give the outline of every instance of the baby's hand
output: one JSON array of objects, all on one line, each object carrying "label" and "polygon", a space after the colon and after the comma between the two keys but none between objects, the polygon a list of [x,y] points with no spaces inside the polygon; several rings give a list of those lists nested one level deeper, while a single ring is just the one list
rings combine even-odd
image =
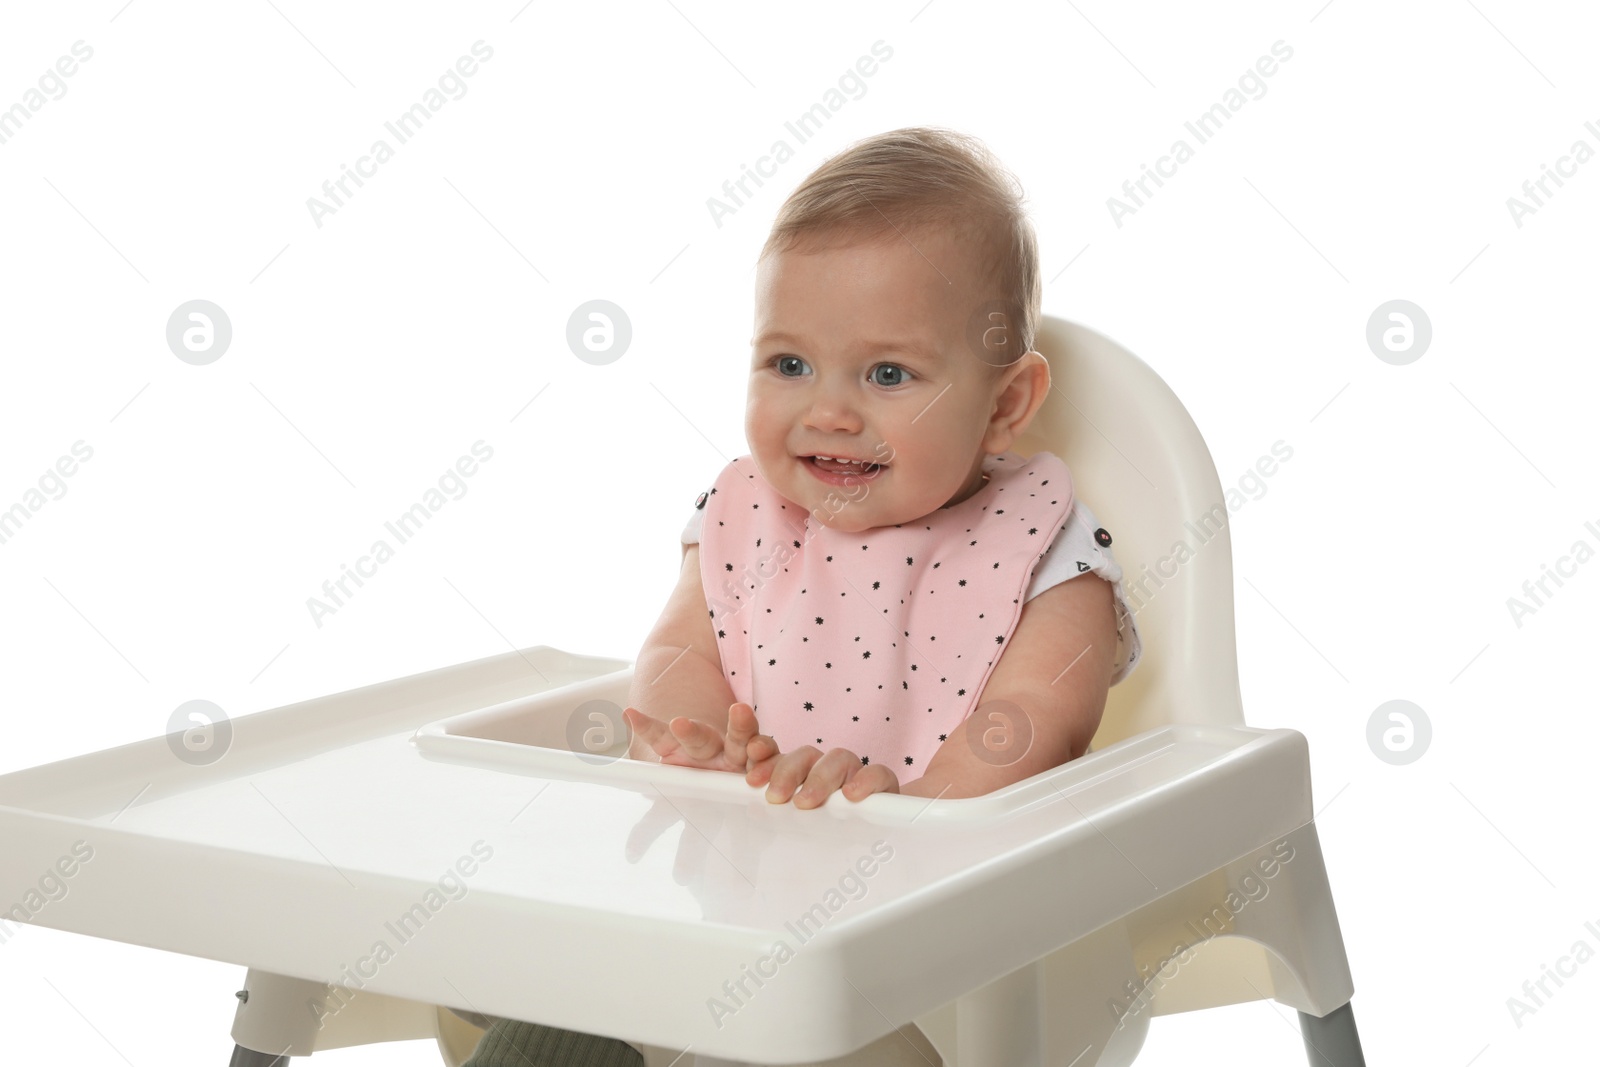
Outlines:
[{"label": "baby's hand", "polygon": [[863,765],[859,756],[843,748],[835,748],[825,755],[814,746],[808,745],[780,755],[775,739],[759,734],[748,745],[750,768],[745,781],[754,787],[769,782],[766,797],[769,803],[782,803],[791,798],[797,808],[820,807],[834,790],[838,790],[848,799],[856,803],[875,792],[900,793],[899,782],[893,771],[881,764]]},{"label": "baby's hand", "polygon": [[624,708],[624,713],[636,735],[645,740],[665,764],[726,771],[745,774],[749,765],[747,751],[750,741],[757,736],[758,725],[752,706],[737,701],[730,706],[727,732],[724,736],[705,723],[683,716],[676,716],[667,723],[633,707]]}]

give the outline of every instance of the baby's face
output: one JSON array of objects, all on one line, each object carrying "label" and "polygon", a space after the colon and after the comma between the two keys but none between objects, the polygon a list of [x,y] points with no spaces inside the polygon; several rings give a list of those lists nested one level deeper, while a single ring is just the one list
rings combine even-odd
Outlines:
[{"label": "baby's face", "polygon": [[[831,529],[849,532],[913,521],[966,498],[982,486],[985,432],[1002,382],[967,344],[967,324],[983,300],[973,295],[976,268],[964,246],[945,230],[926,231],[877,243],[770,255],[758,268],[746,432],[758,470],[780,495],[798,504]],[[810,457],[817,455],[880,462],[876,474],[851,475],[848,485],[827,481]]]}]

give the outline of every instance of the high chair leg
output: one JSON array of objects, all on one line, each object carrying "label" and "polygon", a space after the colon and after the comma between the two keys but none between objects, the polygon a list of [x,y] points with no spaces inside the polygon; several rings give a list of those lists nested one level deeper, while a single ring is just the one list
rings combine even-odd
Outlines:
[{"label": "high chair leg", "polygon": [[1345,1004],[1321,1018],[1303,1012],[1299,1013],[1302,1032],[1311,1067],[1366,1067],[1350,1002]]}]

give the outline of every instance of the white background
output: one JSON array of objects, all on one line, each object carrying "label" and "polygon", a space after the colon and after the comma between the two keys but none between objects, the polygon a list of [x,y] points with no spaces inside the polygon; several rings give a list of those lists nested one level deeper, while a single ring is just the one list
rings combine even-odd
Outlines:
[{"label": "white background", "polygon": [[[1490,1067],[1591,1057],[1600,962],[1587,962],[1519,1029],[1505,1003],[1600,923],[1592,828],[1597,711],[1592,671],[1600,561],[1585,565],[1518,627],[1505,603],[1581,539],[1600,549],[1593,410],[1600,160],[1587,163],[1518,228],[1506,202],[1581,139],[1600,150],[1595,11],[1585,5],[1473,2],[1232,4],[807,3],[783,11],[729,3],[346,5],[116,1],[6,8],[0,28],[0,108],[11,107],[80,39],[94,54],[0,149],[0,509],[16,504],[81,439],[94,454],[0,551],[0,652],[6,691],[0,773],[160,735],[179,703],[207,698],[235,716],[532,645],[632,658],[677,578],[679,533],[699,493],[744,444],[743,407],[755,257],[781,199],[823,159],[858,138],[909,124],[941,124],[981,136],[1023,183],[1041,240],[1045,310],[1108,334],[1153,365],[1192,412],[1229,487],[1281,438],[1295,453],[1232,520],[1240,665],[1247,721],[1309,736],[1320,830],[1356,985],[1355,1009],[1370,1063]],[[241,968],[27,926],[0,948],[0,1060],[84,1064],[225,1063]],[[1154,1020],[1141,1064],[1305,1062],[1293,1011],[1264,1002]],[[425,528],[319,628],[306,605],[481,438],[495,453]],[[1281,40],[1294,50],[1265,87],[1120,229],[1105,204]],[[443,74],[481,38],[495,53],[450,101],[319,229],[305,206]],[[759,156],[881,38],[894,56],[720,229],[705,202]],[[1433,323],[1431,348],[1406,367],[1380,362],[1364,341],[1372,309],[1396,297],[1418,303]],[[233,323],[231,348],[207,367],[180,362],[165,344],[167,317],[192,298],[217,302]],[[1393,767],[1368,750],[1365,725],[1378,704],[1400,697],[1426,710],[1434,740],[1417,762]],[[567,316],[595,297],[625,308],[634,336],[623,359],[595,367],[566,348]],[[439,1063],[431,1043],[413,1042],[321,1053],[329,1064]],[[28,887],[0,884],[0,908]]]}]

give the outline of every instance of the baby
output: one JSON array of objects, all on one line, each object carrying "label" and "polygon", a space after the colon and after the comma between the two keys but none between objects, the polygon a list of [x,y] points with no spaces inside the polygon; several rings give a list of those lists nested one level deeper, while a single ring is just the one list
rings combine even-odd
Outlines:
[{"label": "baby", "polygon": [[1011,451],[1051,389],[1048,362],[1031,347],[1041,305],[1036,240],[1010,182],[979,143],[940,129],[902,129],[855,144],[810,175],[783,205],[759,261],[746,422],[750,454],[731,461],[700,500],[687,529],[680,582],[636,661],[629,720],[634,758],[741,773],[772,802],[815,808],[837,790],[852,802],[878,791],[947,798],[979,796],[1083,755],[1098,726],[1108,689],[1138,662],[1139,640],[1106,532],[1073,492],[1066,465],[1048,452],[1025,459]]},{"label": "baby", "polygon": [[[1013,183],[980,143],[945,129],[909,128],[865,139],[824,163],[784,203],[758,262],[746,424],[750,453],[728,463],[700,499],[685,531],[680,580],[636,660],[627,717],[632,758],[741,774],[771,802],[815,809],[837,791],[854,803],[877,791],[943,799],[980,796],[1067,762],[1087,751],[1110,688],[1137,664],[1141,643],[1105,530],[1074,492],[1066,464],[1048,451],[1026,458],[1011,450],[1050,393],[1049,363],[1032,347],[1042,301],[1036,240]],[[505,1021],[515,1032],[489,1032],[466,1067],[506,1063],[642,1064],[634,1043]]]}]

